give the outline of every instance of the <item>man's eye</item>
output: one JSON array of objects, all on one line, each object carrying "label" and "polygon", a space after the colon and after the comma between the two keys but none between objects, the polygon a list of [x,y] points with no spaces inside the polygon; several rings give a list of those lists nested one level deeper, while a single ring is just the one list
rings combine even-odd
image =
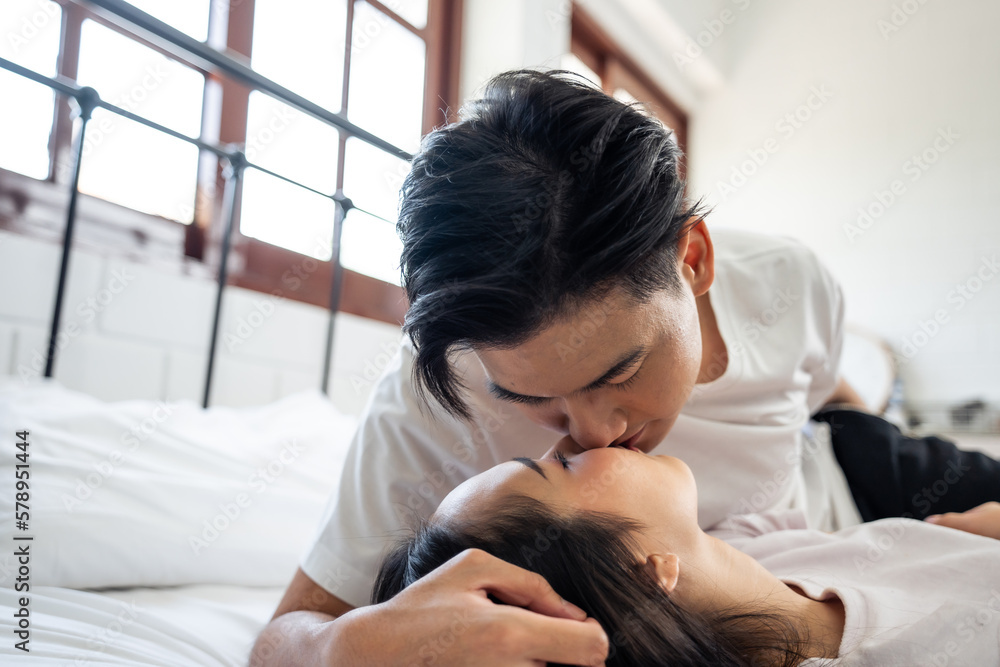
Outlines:
[{"label": "man's eye", "polygon": [[637,381],[639,373],[642,367],[641,365],[629,378],[619,383],[611,385],[616,388],[624,390],[630,387],[633,383]]}]

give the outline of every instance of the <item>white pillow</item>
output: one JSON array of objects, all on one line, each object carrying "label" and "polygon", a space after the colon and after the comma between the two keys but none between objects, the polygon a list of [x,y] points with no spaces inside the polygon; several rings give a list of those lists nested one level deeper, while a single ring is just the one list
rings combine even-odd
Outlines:
[{"label": "white pillow", "polygon": [[[262,407],[246,408],[213,407],[206,411],[188,401],[173,404],[145,401],[103,402],[51,382],[24,383],[13,377],[0,379],[0,478],[0,543],[12,545],[11,534],[31,535],[31,584],[79,588],[221,584],[272,586],[288,584],[319,522],[328,496],[335,489],[356,421],[342,414],[319,392],[301,393]],[[28,531],[15,529],[14,502],[15,432],[29,430],[30,498]],[[0,585],[11,587],[17,569],[0,557]]]}]

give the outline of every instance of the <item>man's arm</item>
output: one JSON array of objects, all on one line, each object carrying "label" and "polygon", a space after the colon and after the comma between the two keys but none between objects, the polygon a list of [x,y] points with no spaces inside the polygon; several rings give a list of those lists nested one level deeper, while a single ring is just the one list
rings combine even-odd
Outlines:
[{"label": "man's arm", "polygon": [[[355,608],[321,588],[299,569],[272,618],[257,639],[250,658],[250,667],[368,665],[406,664],[430,660],[443,667],[468,664],[472,655],[477,665],[536,665],[540,662],[602,666],[609,649],[608,638],[595,619],[587,618],[583,611],[561,599],[541,576],[527,571],[473,548],[455,557],[384,604]],[[486,597],[489,593],[508,604],[499,606]]]},{"label": "man's arm", "polygon": [[255,667],[287,665],[336,664],[322,659],[323,655],[332,650],[330,644],[341,643],[336,636],[343,625],[334,627],[333,621],[355,609],[351,605],[331,594],[318,585],[299,568],[293,578],[269,623],[259,635],[251,653],[249,665]]},{"label": "man's arm", "polygon": [[[450,418],[434,405],[423,404],[412,387],[413,351],[405,338],[397,356],[376,384],[347,454],[341,479],[328,504],[320,529],[270,623],[259,636],[250,659],[253,667],[276,665],[391,665],[433,661],[435,665],[533,665],[546,662],[570,664],[601,664],[607,651],[607,637],[594,619],[573,618],[543,578],[474,549],[464,552],[383,604],[366,606],[377,563],[390,539],[410,523],[412,514],[426,519],[449,490],[466,478],[519,451],[530,451],[532,434],[518,429],[517,415],[483,410],[480,418],[468,423]],[[482,378],[466,374],[465,365],[482,374],[481,364],[457,364],[468,387],[483,387]],[[532,425],[536,437],[548,442],[552,434]],[[540,454],[547,447],[539,440],[535,448]],[[495,604],[488,594],[509,604]]]}]

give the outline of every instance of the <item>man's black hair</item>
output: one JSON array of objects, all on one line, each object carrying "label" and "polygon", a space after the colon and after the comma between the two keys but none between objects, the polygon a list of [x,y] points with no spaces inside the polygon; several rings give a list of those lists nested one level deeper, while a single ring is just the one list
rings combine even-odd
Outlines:
[{"label": "man's black hair", "polygon": [[523,70],[502,73],[488,82],[480,98],[463,107],[459,121],[435,130],[425,137],[402,188],[398,231],[403,241],[402,280],[410,303],[404,326],[416,349],[414,380],[420,394],[429,391],[453,416],[471,417],[448,356],[457,349],[477,346],[509,348],[524,342],[560,316],[619,287],[639,303],[661,289],[679,289],[675,252],[677,241],[701,215],[701,202],[685,207],[685,184],[677,171],[682,156],[671,132],[637,105],[625,105],[572,73]]}]

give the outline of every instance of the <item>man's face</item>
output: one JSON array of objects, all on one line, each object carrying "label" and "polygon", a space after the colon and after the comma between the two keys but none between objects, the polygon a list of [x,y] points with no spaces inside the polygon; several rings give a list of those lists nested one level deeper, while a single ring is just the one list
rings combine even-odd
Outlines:
[{"label": "man's face", "polygon": [[[615,445],[633,446],[646,453],[657,446],[673,425],[697,381],[702,355],[702,343],[695,298],[689,287],[678,291],[660,290],[645,303],[637,303],[621,290],[613,290],[608,297],[581,306],[522,344],[511,349],[476,348],[476,352],[486,372],[489,389],[498,399],[510,401],[532,421],[572,439],[582,450]],[[563,451],[572,450],[574,445],[560,447]]]}]

